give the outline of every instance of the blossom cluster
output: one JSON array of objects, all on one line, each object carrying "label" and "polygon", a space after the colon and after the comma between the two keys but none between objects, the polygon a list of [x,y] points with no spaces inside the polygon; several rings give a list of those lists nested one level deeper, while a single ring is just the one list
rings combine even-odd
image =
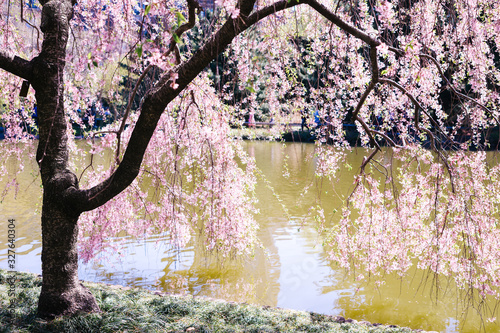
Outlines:
[{"label": "blossom cluster", "polygon": [[383,176],[375,170],[362,174],[356,179],[357,185],[344,210],[339,224],[334,226],[331,232],[333,249],[329,256],[342,267],[362,270],[377,280],[381,280],[384,273],[394,272],[403,276],[414,266],[441,276],[453,278],[459,288],[468,290],[471,286],[478,291],[481,297],[491,296],[499,297],[500,277],[500,268],[497,245],[500,240],[498,207],[500,203],[500,192],[496,183],[500,174],[500,164],[488,160],[486,152],[470,153],[460,151],[450,153],[447,167],[432,153],[417,147],[411,147],[395,152],[393,164],[398,164],[397,168],[386,165],[387,170],[392,170]]},{"label": "blossom cluster", "polygon": [[[255,200],[253,194],[255,183],[255,167],[253,159],[248,157],[238,142],[230,140],[230,129],[228,123],[230,109],[223,105],[211,89],[207,89],[207,77],[197,79],[193,86],[168,107],[164,113],[152,138],[139,175],[132,185],[110,202],[88,213],[84,213],[80,219],[81,231],[80,247],[83,260],[88,260],[111,246],[119,246],[119,243],[108,244],[105,240],[121,232],[137,238],[167,232],[172,244],[178,247],[185,247],[193,236],[205,243],[206,249],[224,257],[249,253],[256,243]],[[90,153],[82,149],[83,154],[98,154],[109,157],[116,146],[116,140],[110,139],[114,136],[110,133],[104,139],[90,143],[92,147]],[[84,171],[83,186],[89,186],[105,178],[112,169],[104,170],[102,163]],[[127,130],[124,134],[126,142],[131,131]]]}]

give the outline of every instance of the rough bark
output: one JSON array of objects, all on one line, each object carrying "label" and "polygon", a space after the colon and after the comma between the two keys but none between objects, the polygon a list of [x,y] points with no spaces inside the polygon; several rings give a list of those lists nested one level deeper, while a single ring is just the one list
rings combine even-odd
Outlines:
[{"label": "rough bark", "polygon": [[32,66],[30,62],[17,56],[9,54],[2,50],[0,50],[0,67],[13,74],[25,79],[25,80],[29,80],[31,76]]},{"label": "rough bark", "polygon": [[64,207],[60,207],[60,191],[66,181],[72,181],[73,175],[69,173],[57,173],[48,184],[46,183],[44,189],[42,216],[42,233],[43,237],[42,252],[42,270],[43,276],[41,292],[38,305],[38,315],[42,318],[51,319],[61,315],[70,315],[81,312],[91,312],[100,310],[92,294],[78,280],[78,255],[77,250],[78,222],[78,215],[71,216],[70,212],[65,211]]},{"label": "rough bark", "polygon": [[78,187],[76,176],[67,169],[68,158],[67,135],[67,124],[65,119],[63,98],[64,90],[63,77],[70,20],[73,13],[73,3],[69,0],[53,0],[43,3],[41,26],[44,37],[41,54],[32,61],[33,67],[31,82],[36,92],[39,121],[39,143],[36,156],[41,175],[43,187],[42,228],[42,271],[43,281],[38,307],[39,317],[50,319],[60,315],[69,315],[79,312],[99,311],[99,307],[91,293],[78,282],[78,263],[77,244],[78,228],[77,223],[79,214],[71,211],[64,204],[62,194],[68,186]]}]

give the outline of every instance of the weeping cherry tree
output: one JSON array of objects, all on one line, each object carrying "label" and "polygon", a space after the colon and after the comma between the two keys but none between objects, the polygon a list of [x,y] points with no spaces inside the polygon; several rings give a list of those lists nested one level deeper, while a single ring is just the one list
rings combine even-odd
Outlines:
[{"label": "weeping cherry tree", "polygon": [[[109,1],[40,0],[39,9],[8,0],[0,0],[1,123],[6,129],[2,158],[19,158],[19,170],[23,169],[22,145],[37,144],[35,158],[43,186],[42,229],[42,261],[43,281],[37,313],[44,318],[99,310],[93,295],[78,282],[78,257],[87,260],[106,249],[105,240],[122,231],[137,237],[167,231],[175,246],[184,246],[195,231],[203,235],[206,248],[225,257],[249,253],[257,241],[254,217],[255,164],[232,137],[229,125],[241,121],[241,113],[265,114],[279,123],[286,123],[305,110],[317,111],[321,123],[316,130],[317,175],[333,180],[351,149],[343,124],[354,123],[360,136],[357,144],[369,149],[350,192],[346,194],[340,220],[327,230],[331,259],[340,266],[357,271],[359,279],[390,273],[405,275],[412,266],[453,279],[460,288],[473,291],[477,298],[500,297],[500,231],[498,224],[500,165],[488,159],[484,152],[470,153],[469,149],[495,149],[499,141],[484,133],[498,133],[500,110],[500,3],[495,0],[379,0],[375,1],[305,0],[218,0],[204,9],[197,0]],[[104,99],[115,121],[103,128],[91,129]],[[0,173],[10,190],[17,188],[16,176],[2,166]],[[113,151],[113,162],[107,167],[94,161],[105,149]],[[78,129],[83,129],[85,144],[74,140]],[[393,147],[388,156],[382,145]],[[91,104],[96,111],[85,115]]]}]

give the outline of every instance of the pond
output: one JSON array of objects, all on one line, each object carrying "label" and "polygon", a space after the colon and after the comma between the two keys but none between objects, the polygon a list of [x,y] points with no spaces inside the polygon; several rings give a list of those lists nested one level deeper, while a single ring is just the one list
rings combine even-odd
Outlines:
[{"label": "pond", "polygon": [[[414,270],[404,279],[394,276],[385,276],[385,285],[377,286],[374,281],[356,281],[354,277],[330,262],[322,245],[324,240],[318,233],[314,217],[314,208],[323,207],[328,221],[335,223],[339,213],[333,213],[342,206],[342,200],[352,189],[352,181],[366,153],[364,149],[355,149],[349,154],[347,163],[353,168],[343,167],[335,181],[335,187],[316,181],[314,174],[314,144],[243,141],[248,154],[253,155],[266,180],[260,179],[256,190],[259,212],[255,217],[260,225],[259,238],[262,244],[251,258],[240,258],[222,263],[206,253],[195,240],[182,249],[172,248],[166,241],[166,235],[157,235],[141,241],[125,238],[126,247],[122,255],[87,264],[80,263],[79,276],[81,280],[145,288],[173,293],[219,298],[227,300],[311,311],[378,323],[393,324],[412,328],[445,332],[477,332],[481,324],[481,319],[474,310],[463,306],[460,293],[451,285],[441,280],[441,291],[436,294],[432,278],[424,272]],[[7,219],[16,219],[17,253],[16,270],[41,273],[40,182],[33,180],[32,174],[37,172],[27,166],[20,177],[20,190],[16,198],[10,193],[0,205],[0,235],[5,235],[0,240],[0,268],[7,269]],[[488,331],[499,331],[500,326],[484,322]],[[0,183],[0,188],[4,189],[5,183]]]}]

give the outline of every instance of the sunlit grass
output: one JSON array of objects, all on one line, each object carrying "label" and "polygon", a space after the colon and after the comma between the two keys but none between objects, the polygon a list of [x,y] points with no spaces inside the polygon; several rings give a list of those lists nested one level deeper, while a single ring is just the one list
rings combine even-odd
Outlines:
[{"label": "sunlit grass", "polygon": [[[142,289],[131,289],[92,283],[83,283],[90,289],[97,300],[102,312],[58,318],[50,322],[38,319],[36,315],[37,302],[41,286],[41,278],[34,274],[26,273],[16,273],[0,270],[0,332],[205,332],[395,332],[413,332],[407,328],[390,327],[382,325],[376,326],[366,323],[339,323],[339,318],[302,311],[280,309],[244,304],[239,304],[188,296],[159,295]],[[7,277],[16,275],[14,307],[14,315],[10,314],[8,309],[9,303]]]}]

